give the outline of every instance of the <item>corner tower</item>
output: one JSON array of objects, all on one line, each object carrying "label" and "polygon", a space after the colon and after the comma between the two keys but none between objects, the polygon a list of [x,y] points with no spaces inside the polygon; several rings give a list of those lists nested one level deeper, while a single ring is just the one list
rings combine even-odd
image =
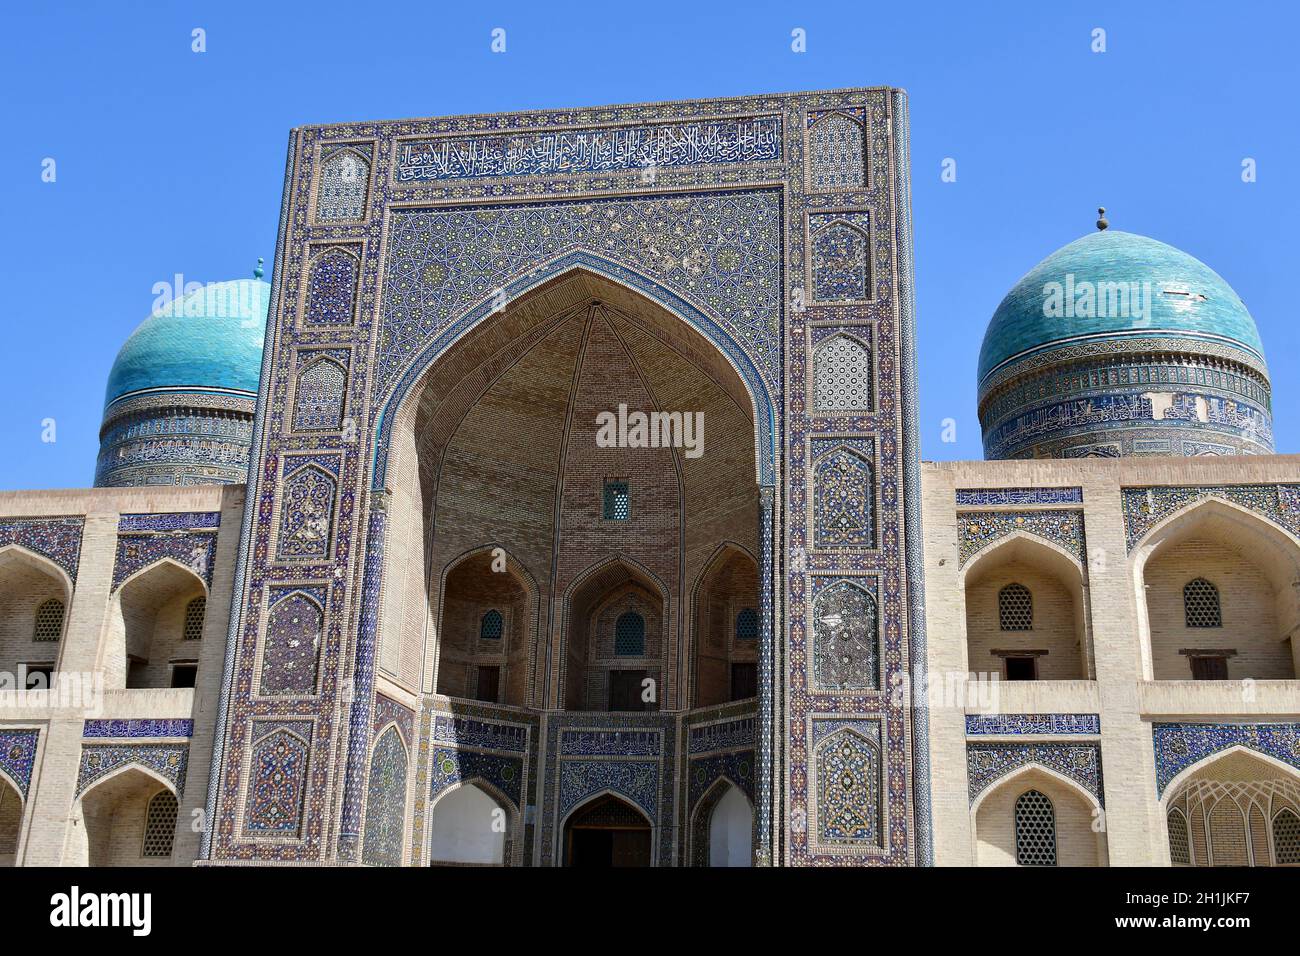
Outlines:
[{"label": "corner tower", "polygon": [[1154,239],[1109,229],[1102,208],[1097,231],[1064,246],[1035,266],[1001,301],[986,331],[979,362],[979,413],[987,459],[1272,454],[1271,389],[1257,325],[1238,296],[1216,272],[1192,256]]},{"label": "corner tower", "polygon": [[198,288],[156,310],[132,334],[120,350],[109,375],[94,485],[98,487],[246,482],[270,288],[263,278],[261,259],[252,278],[214,283]]}]

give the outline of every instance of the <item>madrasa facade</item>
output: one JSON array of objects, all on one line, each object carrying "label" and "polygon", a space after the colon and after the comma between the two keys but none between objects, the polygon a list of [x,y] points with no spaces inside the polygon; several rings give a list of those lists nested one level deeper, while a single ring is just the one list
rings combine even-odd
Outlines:
[{"label": "madrasa facade", "polygon": [[861,89],[646,105],[302,127],[290,133],[276,253],[265,275],[200,287],[158,307],[127,340],[110,372],[93,489],[0,492],[0,863],[20,865],[435,865],[576,866],[1283,865],[1300,863],[1300,457],[1274,454],[1269,376],[1255,322],[1226,281],[1191,255],[1100,221],[1027,272],[991,316],[976,372],[985,461],[920,461],[907,102],[902,90]]}]

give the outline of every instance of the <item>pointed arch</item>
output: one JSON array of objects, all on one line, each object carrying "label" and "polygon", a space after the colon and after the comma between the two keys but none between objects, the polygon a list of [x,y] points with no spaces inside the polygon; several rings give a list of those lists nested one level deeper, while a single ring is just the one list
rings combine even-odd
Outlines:
[{"label": "pointed arch", "polygon": [[852,578],[842,578],[819,588],[813,600],[811,617],[813,684],[816,690],[826,691],[879,689],[880,679],[880,619],[877,597],[863,582]]},{"label": "pointed arch", "polygon": [[243,828],[246,834],[268,836],[298,836],[301,829],[310,757],[310,742],[294,729],[284,726],[272,726],[253,741],[249,749],[248,787],[243,810]]},{"label": "pointed arch", "polygon": [[348,146],[335,150],[322,162],[316,197],[316,222],[323,223],[358,221],[364,219],[370,176],[370,159],[355,148]]},{"label": "pointed arch", "polygon": [[869,236],[865,230],[842,218],[834,218],[817,228],[811,238],[813,301],[826,303],[864,301],[870,299],[871,277]]},{"label": "pointed arch", "polygon": [[303,325],[316,327],[353,325],[355,319],[357,294],[360,277],[360,259],[349,246],[331,245],[314,254],[308,264],[303,307]]},{"label": "pointed arch", "polygon": [[1050,801],[1056,842],[1056,866],[1106,866],[1108,857],[1106,829],[1095,826],[1103,811],[1099,799],[1078,782],[1038,761],[1030,761],[991,782],[971,801],[970,816],[974,858],[978,866],[1018,866],[1020,844],[1017,829],[1017,803],[1026,792],[1035,791],[1042,794]]},{"label": "pointed arch", "polygon": [[209,597],[208,582],[192,568],[169,556],[164,556],[136,570],[115,589],[108,604],[98,658],[99,665],[104,671],[106,689],[171,687],[171,660],[185,640],[185,612],[192,599]]},{"label": "pointed arch", "polygon": [[816,192],[862,188],[865,184],[866,173],[864,141],[865,137],[864,125],[859,119],[837,110],[828,112],[817,118],[809,128],[809,189]]},{"label": "pointed arch", "polygon": [[[77,795],[74,805],[74,819],[80,822],[71,835],[64,862],[74,865],[111,866],[170,865],[171,852],[165,856],[151,854],[147,843],[150,805],[161,793],[178,802],[180,796],[174,783],[156,771],[138,762],[130,761],[96,779]],[[173,837],[176,819],[172,817]],[[167,833],[160,836],[166,841]]]},{"label": "pointed arch", "polygon": [[[744,698],[737,695],[737,682],[748,680],[749,669],[756,666],[758,654],[759,563],[750,550],[738,542],[729,539],[717,545],[696,576],[690,591],[684,654],[689,663],[688,707],[708,706]],[[754,639],[741,640],[737,631],[737,618],[747,610],[754,612]]]},{"label": "pointed arch", "polygon": [[265,632],[261,652],[258,693],[263,696],[304,696],[316,693],[321,648],[324,636],[325,609],[320,598],[304,589],[292,589],[274,594],[268,607]]},{"label": "pointed arch", "polygon": [[428,808],[428,841],[430,865],[444,864],[502,866],[515,862],[513,848],[518,811],[513,801],[483,777],[475,776],[455,782],[433,797]]},{"label": "pointed arch", "polygon": [[329,356],[320,356],[309,360],[298,372],[294,393],[293,428],[297,431],[334,431],[342,429],[347,377],[347,371],[344,364]]},{"label": "pointed arch", "polygon": [[[1253,609],[1249,625],[1235,625],[1233,646],[1251,663],[1243,667],[1228,661],[1228,677],[1294,678],[1300,665],[1300,641],[1293,641],[1289,653],[1278,638],[1300,626],[1300,596],[1291,583],[1300,579],[1300,538],[1265,516],[1214,494],[1193,502],[1157,522],[1131,545],[1129,561],[1137,618],[1143,680],[1191,678],[1180,644],[1207,642],[1217,648],[1225,642],[1206,633],[1170,631],[1164,610],[1157,616],[1152,614],[1151,601],[1166,602],[1173,599],[1161,577],[1180,577],[1176,621],[1184,621],[1181,588],[1189,577],[1204,576],[1217,559],[1200,554],[1208,549],[1231,554],[1239,575],[1249,572],[1260,592],[1253,596],[1248,591],[1232,605],[1220,607],[1231,627],[1232,615]],[[1188,575],[1181,565],[1195,569]]]},{"label": "pointed arch", "polygon": [[864,336],[847,331],[840,331],[823,339],[812,348],[812,385],[811,404],[814,412],[869,412],[874,406],[873,386],[874,376],[874,365],[871,346]]},{"label": "pointed arch", "polygon": [[328,558],[332,551],[335,503],[337,495],[337,478],[316,462],[309,462],[296,468],[285,476],[279,505],[280,515],[276,548],[277,560],[322,560]]},{"label": "pointed arch", "polygon": [[400,866],[403,860],[408,783],[409,751],[397,723],[393,720],[377,734],[372,750],[364,827],[363,861],[372,865]]},{"label": "pointed arch", "polygon": [[[696,801],[691,813],[689,832],[689,859],[692,866],[749,867],[752,863],[753,821],[754,808],[753,802],[738,783],[727,774],[723,774],[713,781]],[[715,819],[720,812],[728,813],[724,802],[734,800],[733,794],[743,802],[748,811],[748,821],[738,812],[729,813],[726,820]]]}]

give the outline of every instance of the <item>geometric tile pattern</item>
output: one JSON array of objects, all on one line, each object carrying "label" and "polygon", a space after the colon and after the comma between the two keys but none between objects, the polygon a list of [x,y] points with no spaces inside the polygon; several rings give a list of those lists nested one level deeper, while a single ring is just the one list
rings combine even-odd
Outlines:
[{"label": "geometric tile pattern", "polygon": [[0,730],[0,768],[17,786],[21,797],[25,800],[30,782],[39,738],[39,731],[35,729],[23,729],[9,730]]},{"label": "geometric tile pattern", "polygon": [[875,548],[875,486],[872,463],[874,448],[870,441],[855,440],[837,441],[820,440],[812,444],[815,504],[814,547],[820,549],[835,547]]},{"label": "geometric tile pattern", "polygon": [[245,831],[251,835],[301,836],[309,759],[310,721],[271,721],[253,723],[255,739],[252,748],[248,798],[245,813]]},{"label": "geometric tile pattern", "polygon": [[844,333],[839,333],[821,341],[813,352],[814,408],[819,412],[838,410],[865,411],[871,409],[871,382],[873,373],[869,346],[855,336]]},{"label": "geometric tile pattern", "polygon": [[816,720],[814,724],[814,770],[817,782],[817,840],[819,844],[878,847],[882,845],[880,822],[882,815],[881,774],[878,725],[860,721],[853,722]]},{"label": "geometric tile pattern", "polygon": [[1294,535],[1300,536],[1300,485],[1270,485],[1244,485],[1185,487],[1131,487],[1122,489],[1122,500],[1128,546],[1130,550],[1147,531],[1170,515],[1196,502],[1210,498],[1222,499],[1254,512],[1290,531]]},{"label": "geometric tile pattern", "polygon": [[294,429],[299,431],[320,430],[336,430],[342,427],[344,396],[347,376],[345,365],[335,357],[347,354],[336,351],[302,353],[303,370],[299,373],[295,396]]},{"label": "geometric tile pattern", "polygon": [[820,113],[811,110],[808,115],[809,131],[809,169],[810,187],[813,192],[863,188],[865,177],[865,168],[861,114],[858,109],[856,119],[842,112]]},{"label": "geometric tile pattern", "polygon": [[353,147],[343,147],[326,154],[323,160],[321,178],[316,209],[316,220],[321,223],[360,220],[364,214],[370,175],[370,163]]},{"label": "geometric tile pattern", "polygon": [[1276,758],[1300,771],[1300,723],[1265,723],[1243,724],[1209,723],[1154,723],[1152,728],[1156,765],[1156,793],[1161,796],[1172,779],[1188,767],[1209,756],[1234,746],[1239,746]]},{"label": "geometric tile pattern", "polygon": [[216,547],[217,533],[207,531],[198,531],[189,533],[171,531],[151,533],[119,533],[113,576],[114,590],[140,570],[165,558],[169,558],[192,571],[210,586]]},{"label": "geometric tile pattern", "polygon": [[364,862],[372,865],[401,866],[406,802],[408,758],[407,751],[396,727],[390,727],[376,742],[371,762],[365,822]]},{"label": "geometric tile pattern", "polygon": [[812,252],[812,298],[819,303],[863,301],[871,298],[868,218],[865,214],[809,215]]},{"label": "geometric tile pattern", "polygon": [[8,519],[0,521],[0,547],[15,544],[48,558],[63,569],[75,584],[82,538],[83,518],[68,518]]},{"label": "geometric tile pattern", "polygon": [[1070,510],[1039,510],[1020,512],[964,512],[958,514],[958,523],[961,566],[982,549],[1016,532],[1022,532],[1058,545],[1085,565],[1087,561],[1082,512]]},{"label": "geometric tile pattern", "polygon": [[183,794],[188,756],[188,744],[141,744],[129,745],[109,744],[105,745],[83,745],[77,784],[77,796],[81,795],[88,787],[115,770],[128,765],[137,765],[152,771],[171,783],[177,794]]},{"label": "geometric tile pattern", "polygon": [[311,262],[307,298],[303,320],[306,327],[351,325],[354,317],[360,265],[358,258],[344,247],[334,247],[318,254]]},{"label": "geometric tile pattern", "polygon": [[1097,799],[1098,803],[1104,806],[1104,796],[1102,788],[1101,753],[1099,744],[1031,742],[1027,743],[967,743],[969,799],[973,803],[980,793],[1014,770],[1031,763],[1035,763],[1057,772],[1074,781]]},{"label": "geometric tile pattern", "polygon": [[259,693],[266,696],[311,695],[315,690],[323,626],[324,589],[273,590],[270,595],[272,604],[268,617]]}]

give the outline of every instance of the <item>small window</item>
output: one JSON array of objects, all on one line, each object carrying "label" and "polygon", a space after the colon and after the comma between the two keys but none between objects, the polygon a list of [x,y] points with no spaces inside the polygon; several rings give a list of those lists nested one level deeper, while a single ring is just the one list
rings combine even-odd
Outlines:
[{"label": "small window", "polygon": [[163,790],[150,799],[146,811],[142,856],[146,858],[169,858],[172,854],[174,836],[178,812],[178,800],[170,791]]},{"label": "small window", "polygon": [[757,679],[757,664],[749,662],[731,664],[731,700],[735,701],[753,698],[758,696]]},{"label": "small window", "polygon": [[54,667],[49,664],[39,663],[26,665],[25,669],[27,677],[26,684],[26,689],[49,689],[52,685]]},{"label": "small window", "polygon": [[1036,790],[1029,790],[1022,794],[1015,803],[1014,814],[1017,864],[1023,866],[1055,866],[1057,862],[1057,852],[1054,809],[1049,797]]},{"label": "small window", "polygon": [[1288,808],[1284,808],[1274,817],[1273,825],[1275,865],[1291,865],[1300,864],[1300,816]]},{"label": "small window", "polygon": [[1194,656],[1190,657],[1193,680],[1228,680],[1227,657],[1221,656]]},{"label": "small window", "polygon": [[1005,662],[1006,681],[1032,681],[1037,679],[1036,656],[1007,656]]},{"label": "small window", "polygon": [[606,480],[604,484],[603,503],[603,519],[608,520],[626,521],[630,515],[630,506],[629,483],[625,480]]},{"label": "small window", "polygon": [[643,683],[647,676],[646,670],[614,670],[609,672],[609,690],[608,707],[610,711],[644,711],[648,709],[647,702],[643,700]]},{"label": "small window", "polygon": [[491,703],[497,703],[499,699],[500,671],[499,666],[478,666],[477,674],[476,700]]},{"label": "small window", "polygon": [[1167,817],[1171,864],[1176,865],[1191,865],[1190,846],[1187,820],[1181,811],[1175,808],[1170,811]]},{"label": "small window", "polygon": [[503,616],[498,610],[492,609],[484,614],[480,623],[480,640],[499,640],[503,637],[504,627]]},{"label": "small window", "polygon": [[1220,599],[1218,589],[1210,582],[1202,578],[1197,578],[1185,585],[1183,590],[1186,628],[1218,628],[1222,626]]},{"label": "small window", "polygon": [[206,598],[200,597],[189,602],[186,607],[183,638],[187,641],[201,641],[206,611]]},{"label": "small window", "polygon": [[196,686],[197,664],[189,663],[173,664],[171,674],[171,688],[192,688]]},{"label": "small window", "polygon": [[638,613],[634,611],[627,611],[616,620],[614,640],[614,652],[616,656],[631,656],[636,657],[643,656],[645,652],[645,625],[644,618]]},{"label": "small window", "polygon": [[756,610],[752,608],[744,608],[737,615],[735,627],[735,636],[737,640],[756,640],[758,635],[758,615]]},{"label": "small window", "polygon": [[65,607],[62,601],[55,599],[50,599],[40,604],[36,610],[33,640],[37,642],[57,642],[61,637],[65,612]]},{"label": "small window", "polygon": [[999,592],[998,598],[1000,629],[1004,631],[1031,631],[1033,627],[1032,595],[1028,588],[1020,583],[1013,583],[1005,586]]}]

